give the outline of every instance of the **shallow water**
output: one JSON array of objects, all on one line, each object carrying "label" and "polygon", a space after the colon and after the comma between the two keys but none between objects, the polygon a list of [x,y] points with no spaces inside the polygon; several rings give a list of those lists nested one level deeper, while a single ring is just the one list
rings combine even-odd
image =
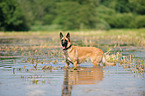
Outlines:
[{"label": "shallow water", "polygon": [[[49,37],[45,38],[39,37],[41,38],[33,38],[0,38],[1,45],[0,60],[0,96],[62,96],[97,96],[95,95],[102,96],[145,96],[145,80],[144,73],[140,74],[141,73],[133,73],[130,68],[124,68],[122,64],[116,63],[116,66],[97,67],[93,67],[92,63],[85,63],[81,64],[77,70],[73,70],[73,66],[72,64],[68,70],[63,68],[64,65],[62,53],[60,47],[54,47],[59,45],[59,43],[56,43],[57,39],[52,39]],[[122,51],[124,56],[130,55],[134,55],[134,58],[139,59],[145,59],[145,51],[143,48],[139,48],[132,46],[123,46]],[[47,69],[42,70],[45,65],[48,66],[52,66]],[[105,49],[104,46],[98,45],[103,49]],[[36,70],[34,67],[37,65]],[[104,45],[103,41],[101,45]],[[53,37],[56,38],[58,37]]]}]

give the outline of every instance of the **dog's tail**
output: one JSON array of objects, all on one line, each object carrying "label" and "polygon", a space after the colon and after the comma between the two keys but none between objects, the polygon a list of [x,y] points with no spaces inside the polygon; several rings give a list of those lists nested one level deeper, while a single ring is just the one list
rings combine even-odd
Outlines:
[{"label": "dog's tail", "polygon": [[104,66],[113,66],[117,64],[113,63],[107,62],[106,57],[105,59],[105,55],[103,55],[102,62]]}]

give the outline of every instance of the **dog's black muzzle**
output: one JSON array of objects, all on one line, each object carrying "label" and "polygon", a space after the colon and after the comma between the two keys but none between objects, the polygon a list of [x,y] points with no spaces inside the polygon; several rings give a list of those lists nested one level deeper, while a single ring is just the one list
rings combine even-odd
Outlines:
[{"label": "dog's black muzzle", "polygon": [[63,47],[65,47],[66,48],[68,43],[67,40],[62,40],[62,42],[61,42]]}]

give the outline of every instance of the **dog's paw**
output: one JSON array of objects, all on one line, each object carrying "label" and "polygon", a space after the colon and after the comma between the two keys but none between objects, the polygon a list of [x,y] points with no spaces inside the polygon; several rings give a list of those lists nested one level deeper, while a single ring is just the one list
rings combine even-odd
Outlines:
[{"label": "dog's paw", "polygon": [[74,68],[74,70],[77,70],[77,68]]},{"label": "dog's paw", "polygon": [[64,66],[65,69],[68,69],[70,67],[68,66]]}]

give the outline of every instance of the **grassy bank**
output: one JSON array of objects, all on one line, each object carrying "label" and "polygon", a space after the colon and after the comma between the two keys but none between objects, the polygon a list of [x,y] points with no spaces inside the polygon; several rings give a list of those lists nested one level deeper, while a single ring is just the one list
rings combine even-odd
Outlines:
[{"label": "grassy bank", "polygon": [[36,36],[36,37],[38,36],[42,37],[53,36],[59,37],[59,33],[60,31],[65,33],[70,32],[72,36],[78,37],[76,36],[82,36],[87,38],[87,40],[91,40],[92,37],[98,39],[104,39],[108,40],[106,39],[115,40],[117,42],[121,43],[121,44],[125,42],[125,44],[130,44],[136,46],[140,46],[144,47],[145,45],[145,29],[112,29],[107,31],[101,30],[86,30],[82,31],[84,30],[78,31],[65,31],[65,32],[60,30],[54,31],[36,31],[20,32],[14,32],[16,31],[10,32],[0,32],[0,36],[1,38],[4,37],[8,37],[12,38],[19,37],[21,38],[22,37],[24,38]]},{"label": "grassy bank", "polygon": [[144,37],[145,39],[145,28],[141,29],[119,29],[103,30],[81,30],[69,31],[71,30],[65,31],[60,30],[50,31],[27,31],[29,32],[25,31],[27,32],[23,31],[25,32],[21,31],[20,32],[12,31],[8,32],[0,31],[0,37],[5,36],[26,36],[33,35],[44,36],[52,34],[57,34],[61,31],[62,32],[66,32],[64,33],[68,32],[72,32],[70,33],[76,35],[81,35],[86,36],[84,35],[89,36],[95,36],[93,35],[98,36],[113,36],[111,35],[115,36],[122,35],[127,35],[135,37],[135,36]]},{"label": "grassy bank", "polygon": [[[114,62],[119,65],[121,65],[125,68],[129,68],[135,73],[142,72],[140,73],[144,72],[145,65],[144,61],[145,62],[142,58],[138,59],[132,55],[124,55],[122,49],[126,52],[132,53],[134,50],[138,50],[138,47],[145,47],[145,29],[113,29],[111,30],[106,31],[100,30],[95,30],[75,31],[69,31],[70,32],[71,36],[71,41],[72,41],[74,45],[83,46],[93,46],[101,49],[105,52],[108,51],[106,55],[106,59],[110,62]],[[1,54],[0,59],[3,60],[8,58],[13,59],[23,57],[22,63],[23,62],[33,64],[41,64],[41,63],[45,64],[50,63],[54,64],[62,61],[63,59],[62,52],[61,50],[59,38],[59,34],[60,30],[56,31],[52,31],[50,32],[44,31],[39,31],[33,32],[35,31],[23,32],[0,32],[0,44],[1,44],[0,48]],[[42,69],[53,69],[52,66],[45,65]],[[67,33],[68,31],[63,32],[63,33]],[[107,50],[112,49],[110,52]],[[38,67],[34,66],[34,69]]]}]

